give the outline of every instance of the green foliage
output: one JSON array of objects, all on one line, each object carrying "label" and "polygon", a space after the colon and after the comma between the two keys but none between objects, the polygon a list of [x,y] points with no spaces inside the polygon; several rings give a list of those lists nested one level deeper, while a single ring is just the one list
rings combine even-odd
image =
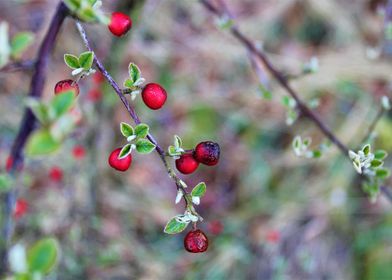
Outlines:
[{"label": "green foliage", "polygon": [[12,185],[12,179],[10,175],[5,173],[1,173],[3,174],[0,174],[0,193],[3,192],[9,191],[11,189]]},{"label": "green foliage", "polygon": [[148,154],[152,152],[156,147],[155,145],[148,140],[146,139],[138,139],[136,143],[136,148],[137,152],[141,153],[142,154]]},{"label": "green foliage", "polygon": [[92,68],[94,60],[94,56],[95,56],[94,52],[88,51],[80,54],[78,58],[77,56],[70,54],[65,54],[64,57],[64,61],[67,66],[73,70],[72,75],[78,75],[80,74],[89,76],[91,73],[95,73],[95,70],[93,69]]},{"label": "green foliage", "polygon": [[181,218],[184,216],[182,215],[178,215],[169,220],[164,229],[164,232],[168,234],[176,234],[181,232],[184,230],[185,230],[189,223],[189,220],[188,222],[184,222]]},{"label": "green foliage", "polygon": [[147,137],[147,136],[149,132],[149,126],[145,124],[140,124],[135,127],[135,134],[137,138],[143,138]]},{"label": "green foliage", "polygon": [[31,44],[34,40],[34,34],[30,32],[21,32],[16,34],[13,38],[11,42],[11,56],[15,59],[19,59],[22,54]]},{"label": "green foliage", "polygon": [[58,241],[52,238],[47,238],[39,241],[30,248],[27,253],[27,259],[29,270],[31,273],[38,272],[45,275],[52,271],[56,265],[60,256],[60,251]]},{"label": "green foliage", "polygon": [[139,67],[135,64],[131,62],[128,67],[128,71],[129,77],[123,82],[124,87],[128,89],[127,93],[131,94],[132,100],[134,100],[139,93],[140,95],[141,90],[140,86],[145,82],[145,80],[142,76]]},{"label": "green foliage", "polygon": [[56,140],[51,134],[49,130],[45,129],[40,129],[32,134],[29,139],[26,145],[26,155],[30,156],[31,157],[50,154],[56,151],[60,148],[61,144],[61,142]]},{"label": "green foliage", "polygon": [[132,126],[124,122],[121,122],[120,126],[120,130],[123,136],[127,138],[134,135],[135,134],[134,130]]},{"label": "green foliage", "polygon": [[195,197],[200,197],[204,196],[204,195],[206,192],[206,184],[204,182],[200,182],[202,183],[197,184],[193,189],[191,193],[192,196]]},{"label": "green foliage", "polygon": [[97,22],[106,25],[110,22],[109,18],[104,14],[100,8],[102,4],[102,1],[92,0],[64,0],[64,2],[76,17],[83,21],[92,23],[93,22]]},{"label": "green foliage", "polygon": [[295,154],[299,157],[316,158],[320,158],[322,155],[322,150],[320,146],[318,149],[310,150],[310,146],[312,142],[311,138],[306,138],[302,139],[301,136],[297,136],[293,139],[292,146],[293,150]]},{"label": "green foliage", "polygon": [[185,152],[183,148],[182,147],[182,140],[178,135],[174,135],[174,145],[172,145],[168,147],[168,152],[169,156],[173,157],[177,157],[182,155]]}]

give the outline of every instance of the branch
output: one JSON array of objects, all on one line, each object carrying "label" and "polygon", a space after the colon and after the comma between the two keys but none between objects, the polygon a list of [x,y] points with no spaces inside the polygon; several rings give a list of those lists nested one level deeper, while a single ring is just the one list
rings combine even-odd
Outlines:
[{"label": "branch", "polygon": [[382,117],[385,111],[383,107],[381,105],[380,108],[377,113],[377,114],[372,122],[369,127],[366,134],[364,136],[361,142],[362,144],[370,139],[378,123]]},{"label": "branch", "polygon": [[[55,41],[61,27],[68,13],[68,9],[61,0],[57,7],[46,34],[42,42],[37,56],[38,58],[34,66],[34,72],[31,81],[31,85],[29,95],[30,97],[39,98],[41,97],[45,82],[45,78],[47,73],[47,67],[52,49],[54,48]],[[14,187],[10,192],[3,194],[1,198],[4,209],[2,219],[2,239],[0,243],[0,276],[5,275],[7,268],[7,253],[13,230],[13,226],[12,215],[16,199],[16,190]],[[18,134],[13,144],[10,156],[12,160],[12,165],[9,171],[12,175],[17,168],[21,166],[23,159],[22,152],[27,140],[29,136],[35,128],[36,124],[36,118],[30,109],[26,109],[23,118]]]},{"label": "branch", "polygon": [[[166,154],[164,150],[158,143],[151,133],[147,137],[156,147],[156,151],[161,159],[168,174],[170,178],[172,178],[175,183],[177,190],[181,190],[183,194],[183,200],[184,198],[186,208],[191,210],[192,214],[196,215],[201,218],[194,209],[191,201],[188,196],[188,193],[182,183],[182,181],[176,174],[169,165],[166,159]],[[105,68],[95,54],[94,61],[98,69],[104,76],[122,102],[129,114],[132,119],[136,125],[142,123],[138,115],[125,96],[122,90]],[[84,28],[80,22],[76,21],[76,26],[87,49],[93,52],[91,45]]]},{"label": "branch", "polygon": [[12,63],[10,63],[1,68],[0,69],[0,73],[14,72],[19,71],[29,70],[33,68],[35,65],[35,61],[33,60],[28,60],[24,61],[20,61]]},{"label": "branch", "polygon": [[[312,111],[300,97],[300,96],[291,86],[285,75],[275,68],[263,51],[257,48],[254,42],[240,31],[240,30],[234,23],[230,28],[231,34],[246,48],[249,53],[260,60],[268,71],[296,102],[297,109],[302,113],[302,115],[314,123],[319,129],[334,145],[338,147],[345,157],[350,160],[348,154],[349,148],[344,144],[337,137],[321,119],[321,118]],[[234,20],[225,4],[221,4],[223,12],[208,0],[199,0],[204,6],[208,10],[212,13],[220,17],[225,17]],[[387,187],[384,186],[379,189],[392,204],[392,197],[391,192]],[[365,179],[364,175],[360,175],[361,180]],[[220,0],[220,3],[224,3],[223,0]],[[388,1],[392,4],[392,0]],[[391,14],[392,16],[392,9]]]}]

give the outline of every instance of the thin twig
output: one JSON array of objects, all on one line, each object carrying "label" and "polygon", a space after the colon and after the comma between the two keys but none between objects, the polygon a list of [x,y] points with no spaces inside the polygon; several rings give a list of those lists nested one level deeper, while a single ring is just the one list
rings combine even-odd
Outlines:
[{"label": "thin twig", "polygon": [[[172,169],[169,165],[166,158],[166,154],[164,150],[158,143],[151,133],[147,137],[156,147],[156,151],[161,159],[170,178],[172,178],[176,185],[177,189],[182,191],[184,200],[186,205],[186,208],[191,210],[194,214],[201,218],[196,212],[193,207],[192,203],[189,199],[188,193],[183,185],[181,180]],[[100,72],[102,73],[114,90],[124,105],[130,116],[136,125],[141,123],[140,119],[136,112],[127,99],[124,94],[123,91],[110,75],[96,55],[95,54],[94,59],[95,64]],[[79,32],[86,47],[89,51],[93,51],[91,45],[84,28],[80,22],[76,21],[76,25]]]},{"label": "thin twig", "polygon": [[378,123],[382,117],[385,111],[383,107],[381,106],[376,116],[370,125],[368,129],[366,134],[364,136],[361,142],[362,143],[364,143],[369,140],[369,139],[373,133]]},{"label": "thin twig", "polygon": [[[34,66],[34,72],[32,76],[29,96],[35,98],[40,98],[44,87],[48,64],[51,52],[54,47],[56,38],[63,23],[68,13],[68,9],[62,1],[60,1],[57,7],[46,34],[41,44],[37,57],[37,61]],[[0,278],[6,273],[7,267],[7,254],[14,227],[12,217],[12,213],[15,205],[16,197],[16,186],[12,190],[2,195],[2,204],[4,208],[2,220],[2,242],[0,242]],[[36,126],[36,118],[30,109],[26,109],[23,118],[18,134],[13,144],[10,156],[12,159],[12,165],[9,171],[12,175],[22,165],[23,157],[22,155],[24,147],[28,138]]]},{"label": "thin twig", "polygon": [[[302,115],[312,121],[329,140],[335,145],[336,145],[346,158],[349,159],[348,154],[349,148],[344,144],[337,137],[321,119],[321,118],[312,111],[300,97],[300,96],[291,86],[286,76],[275,68],[263,51],[259,49],[253,41],[240,31],[240,30],[234,23],[230,28],[230,32],[247,50],[261,61],[269,72],[296,102],[297,109],[301,112]],[[230,14],[226,5],[222,6],[222,11],[211,3],[209,0],[199,0],[204,6],[208,10],[212,13],[220,17],[224,16],[233,19]],[[392,203],[392,196],[390,190],[384,186],[379,189]],[[361,181],[366,178],[361,174]],[[220,0],[221,4],[224,0]],[[392,0],[390,0],[391,4]]]},{"label": "thin twig", "polygon": [[23,71],[33,69],[33,68],[35,65],[35,61],[33,60],[27,60],[25,61],[20,61],[12,63],[10,63],[1,68],[0,69],[0,73],[14,72],[19,71]]}]

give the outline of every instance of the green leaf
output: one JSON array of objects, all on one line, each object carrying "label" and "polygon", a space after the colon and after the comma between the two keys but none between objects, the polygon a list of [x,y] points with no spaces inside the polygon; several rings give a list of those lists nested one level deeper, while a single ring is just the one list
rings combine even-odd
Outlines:
[{"label": "green leaf", "polygon": [[78,57],[74,56],[76,55],[69,54],[65,54],[64,57],[64,61],[68,67],[72,69],[76,69],[81,68]]},{"label": "green leaf", "polygon": [[11,42],[11,54],[13,58],[19,58],[24,51],[30,46],[34,39],[34,34],[30,32],[21,32],[16,34],[13,38]]},{"label": "green leaf", "polygon": [[168,152],[170,156],[180,156],[182,153],[179,151],[173,146],[169,146],[168,148]]},{"label": "green leaf", "polygon": [[271,91],[268,90],[264,85],[260,84],[259,83],[258,89],[261,94],[262,97],[267,100],[271,100],[272,99],[272,95]]},{"label": "green leaf", "polygon": [[314,150],[313,152],[312,150],[313,156],[311,157],[315,158],[319,158],[323,155],[322,154],[321,150]]},{"label": "green leaf", "polygon": [[78,60],[79,60],[80,67],[87,71],[90,70],[93,64],[94,57],[94,53],[89,51],[87,52],[85,52],[80,55]]},{"label": "green leaf", "polygon": [[168,234],[176,234],[182,232],[186,228],[189,223],[180,222],[177,218],[181,215],[174,217],[165,225],[164,232]]},{"label": "green leaf", "polygon": [[27,259],[29,270],[31,273],[35,272],[39,272],[43,274],[47,274],[52,271],[58,262],[60,254],[59,243],[53,238],[47,238],[42,240],[41,240],[36,243],[28,250],[27,255]]},{"label": "green leaf", "polygon": [[54,152],[60,148],[61,144],[60,142],[54,139],[49,131],[41,129],[33,133],[28,140],[26,147],[26,154],[29,156],[33,156],[46,155],[51,153]]},{"label": "green leaf", "polygon": [[55,140],[60,142],[64,140],[64,139],[74,128],[76,123],[75,122],[75,118],[70,114],[65,114],[58,118],[57,118],[50,128],[50,133]]},{"label": "green leaf", "polygon": [[75,92],[72,90],[68,91],[67,91],[60,93],[62,94],[55,95],[49,105],[49,110],[52,110],[57,118],[63,115],[71,109],[74,104],[75,98]]},{"label": "green leaf", "polygon": [[135,135],[139,138],[144,138],[148,135],[149,131],[149,126],[146,124],[142,124],[144,123],[137,125],[135,128]]},{"label": "green leaf", "polygon": [[206,190],[206,184],[204,182],[200,182],[202,183],[197,184],[193,189],[191,193],[192,196],[195,197],[201,197],[205,194]]},{"label": "green leaf", "polygon": [[131,80],[129,79],[127,79],[125,80],[123,85],[125,86],[123,87],[129,88],[133,88],[134,86],[134,82]]},{"label": "green leaf", "polygon": [[0,22],[0,68],[7,64],[9,60],[9,57],[11,52],[11,48],[9,43],[8,24],[7,22]]},{"label": "green leaf", "polygon": [[125,145],[124,145],[119,154],[118,159],[122,159],[126,157],[130,154],[131,154],[132,149],[131,148],[131,144],[127,144]]},{"label": "green leaf", "polygon": [[120,125],[120,130],[122,134],[125,137],[127,137],[131,136],[135,134],[134,130],[132,126],[124,122],[121,122]]},{"label": "green leaf", "polygon": [[129,72],[129,76],[132,83],[133,85],[141,76],[141,72],[137,65],[133,63],[130,63],[128,68]]},{"label": "green leaf", "polygon": [[64,0],[64,2],[70,10],[75,12],[75,11],[79,9],[81,5],[81,0]]},{"label": "green leaf", "polygon": [[369,155],[371,147],[370,148],[370,144],[368,144],[364,146],[362,150],[365,156]]},{"label": "green leaf", "polygon": [[144,139],[139,139],[136,143],[136,148],[137,152],[141,153],[142,154],[146,154],[150,153],[154,150],[156,146],[148,140]]},{"label": "green leaf", "polygon": [[389,177],[390,175],[390,171],[388,169],[382,168],[378,168],[380,169],[376,169],[376,176],[381,179],[385,179]]},{"label": "green leaf", "polygon": [[386,158],[388,154],[387,153],[386,151],[382,150],[377,150],[377,152],[376,150],[374,154],[375,158],[375,159],[382,160]]},{"label": "green leaf", "polygon": [[374,167],[378,167],[382,165],[383,165],[383,161],[375,159],[371,161],[371,167],[376,168]]}]

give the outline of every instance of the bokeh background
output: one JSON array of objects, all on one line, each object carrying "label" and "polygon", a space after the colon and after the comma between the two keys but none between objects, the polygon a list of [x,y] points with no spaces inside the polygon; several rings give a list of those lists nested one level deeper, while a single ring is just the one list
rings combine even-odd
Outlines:
[{"label": "bokeh background", "polygon": [[[290,143],[296,135],[313,137],[313,148],[325,142],[324,136],[308,121],[301,118],[291,126],[286,125],[286,110],[281,101],[285,93],[272,79],[268,81],[272,94],[272,100],[264,100],[258,90],[258,79],[252,70],[246,50],[227,33],[216,27],[216,20],[198,1],[152,0],[104,1],[104,11],[118,10],[130,14],[134,23],[131,31],[125,38],[115,39],[103,25],[88,26],[87,30],[96,52],[119,83],[126,79],[128,62],[136,62],[148,82],[160,82],[168,92],[168,101],[162,110],[150,111],[139,98],[133,103],[143,122],[150,124],[152,132],[164,148],[170,145],[174,134],[180,135],[188,149],[203,140],[217,141],[221,147],[221,163],[213,168],[200,167],[192,176],[182,176],[191,186],[204,180],[208,187],[206,196],[197,208],[205,220],[200,226],[210,238],[210,249],[204,254],[189,254],[183,248],[183,234],[171,236],[162,233],[168,218],[183,211],[183,205],[174,205],[176,190],[156,153],[145,156],[135,154],[131,169],[122,175],[107,166],[107,158],[111,150],[124,144],[118,128],[121,121],[132,122],[110,86],[90,78],[82,81],[78,105],[82,113],[80,124],[58,153],[49,157],[26,160],[18,180],[19,196],[28,202],[28,213],[16,221],[15,242],[29,244],[44,236],[55,236],[60,242],[62,252],[61,263],[49,279],[392,279],[392,206],[381,196],[374,204],[363,194],[351,163],[332,145],[320,159],[297,158],[294,154]],[[292,82],[305,100],[319,99],[317,111],[323,119],[350,148],[356,149],[378,109],[381,95],[391,96],[392,71],[388,45],[383,38],[384,19],[381,8],[385,1],[365,0],[303,0],[228,0],[227,4],[243,31],[262,44],[275,65],[288,73],[300,73],[302,65],[315,55],[319,60],[320,70]],[[23,112],[25,98],[29,88],[31,72],[0,73],[0,162],[3,169]],[[11,34],[25,29],[36,34],[35,41],[22,58],[28,60],[34,58],[57,1],[31,0],[0,1],[0,19],[9,22]],[[51,62],[44,93],[45,99],[51,99],[56,81],[72,76],[63,62],[63,53],[81,53],[84,48],[73,22],[68,19],[62,29]],[[392,119],[389,113],[377,124],[374,146],[392,152]],[[86,153],[78,158],[73,152],[76,146],[82,146]],[[391,168],[391,159],[385,164]]]}]

